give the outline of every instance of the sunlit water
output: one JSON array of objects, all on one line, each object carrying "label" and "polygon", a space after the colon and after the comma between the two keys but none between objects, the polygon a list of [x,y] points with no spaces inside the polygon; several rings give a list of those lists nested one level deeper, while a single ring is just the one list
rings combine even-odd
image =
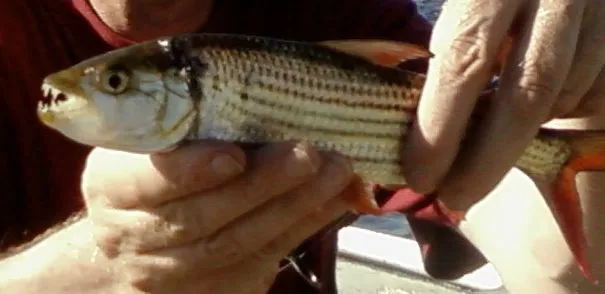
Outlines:
[{"label": "sunlit water", "polygon": [[[399,214],[390,214],[378,217],[372,216],[363,216],[355,223],[352,225],[359,227],[370,229],[376,231],[393,235],[412,238],[412,236],[405,217]],[[434,22],[438,15],[442,4],[445,0],[413,0],[417,3],[420,13],[430,21],[434,23]]]}]

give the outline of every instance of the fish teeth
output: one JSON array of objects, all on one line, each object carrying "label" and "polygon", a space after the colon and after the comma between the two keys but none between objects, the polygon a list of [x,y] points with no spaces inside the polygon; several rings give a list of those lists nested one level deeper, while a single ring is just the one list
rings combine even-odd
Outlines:
[{"label": "fish teeth", "polygon": [[83,108],[88,102],[84,99],[78,99],[71,95],[65,93],[55,88],[49,84],[44,84],[40,87],[46,99],[42,100],[38,102],[38,111],[41,113],[51,112],[56,113],[64,113],[72,111]]},{"label": "fish teeth", "polygon": [[43,92],[44,97],[47,98],[51,98],[49,99],[51,100],[44,104],[55,106],[53,105],[57,105],[61,102],[56,99],[63,93],[61,91],[55,88],[48,84],[43,84],[41,88]]}]

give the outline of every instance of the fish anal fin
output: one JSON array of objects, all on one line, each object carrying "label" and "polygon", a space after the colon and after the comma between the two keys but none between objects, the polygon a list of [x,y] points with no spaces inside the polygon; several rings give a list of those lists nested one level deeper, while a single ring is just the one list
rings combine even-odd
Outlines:
[{"label": "fish anal fin", "polygon": [[362,40],[353,39],[351,40],[331,40],[319,42],[319,44],[328,47],[332,49],[363,58],[371,62],[382,66],[394,68],[406,61],[417,59],[427,59],[433,56],[428,50],[418,45],[402,42],[379,40]]}]

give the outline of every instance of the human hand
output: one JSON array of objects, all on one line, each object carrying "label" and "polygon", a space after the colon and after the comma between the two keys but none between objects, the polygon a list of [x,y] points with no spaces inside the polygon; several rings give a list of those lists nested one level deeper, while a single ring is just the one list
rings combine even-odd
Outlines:
[{"label": "human hand", "polygon": [[89,217],[98,248],[112,263],[111,269],[116,275],[119,293],[267,293],[278,271],[279,261],[306,239],[331,221],[345,213],[349,206],[340,194],[356,192],[349,187],[357,187],[349,164],[341,156],[320,154],[308,146],[289,143],[269,145],[251,153],[247,163],[243,151],[230,144],[215,142],[188,145],[169,153],[149,156],[101,149],[95,149],[89,157],[83,178],[83,189]]},{"label": "human hand", "polygon": [[[507,173],[534,137],[542,124],[555,117],[584,117],[605,113],[605,5],[599,0],[515,0],[511,1],[449,0],[435,26],[430,49],[435,55],[430,64],[427,79],[418,109],[418,121],[411,132],[405,151],[406,172],[409,183],[419,193],[437,192],[441,200],[450,208],[464,211],[485,196]],[[513,36],[514,41],[501,74],[500,86],[481,123],[474,125],[467,134],[469,118],[480,94],[489,80],[501,46],[508,34]],[[465,142],[461,151],[460,143],[466,135]]]}]

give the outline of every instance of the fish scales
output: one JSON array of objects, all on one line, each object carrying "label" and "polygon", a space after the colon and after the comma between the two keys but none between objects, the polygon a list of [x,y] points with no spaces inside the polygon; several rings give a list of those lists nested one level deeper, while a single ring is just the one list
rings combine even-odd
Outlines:
[{"label": "fish scales", "polygon": [[293,140],[302,139],[323,150],[336,150],[353,159],[355,170],[367,179],[392,183],[405,183],[400,164],[401,140],[413,118],[413,102],[406,101],[414,96],[409,94],[416,90],[406,87],[409,83],[402,72],[400,84],[387,81],[368,71],[341,68],[330,63],[303,59],[300,55],[290,54],[271,55],[259,50],[249,51],[233,48],[214,47],[201,50],[200,57],[206,64],[206,72],[199,82],[204,90],[200,107],[201,130],[194,138],[216,138],[216,130],[221,130],[219,139],[250,143],[259,143],[280,140]]},{"label": "fish scales", "polygon": [[[274,44],[270,42],[255,48],[243,48],[232,42],[215,43],[194,49],[206,66],[204,76],[198,77],[203,93],[203,98],[200,102],[199,129],[190,139],[210,138],[249,143],[261,143],[285,140],[304,140],[323,150],[335,150],[353,159],[354,170],[367,180],[380,183],[407,184],[401,168],[401,149],[414,116],[424,81],[423,76],[411,75],[403,70],[380,68],[363,61],[305,43],[287,42]],[[535,175],[555,176],[570,155],[570,149],[565,141],[554,137],[537,137],[517,162],[518,168],[530,171]]]}]

